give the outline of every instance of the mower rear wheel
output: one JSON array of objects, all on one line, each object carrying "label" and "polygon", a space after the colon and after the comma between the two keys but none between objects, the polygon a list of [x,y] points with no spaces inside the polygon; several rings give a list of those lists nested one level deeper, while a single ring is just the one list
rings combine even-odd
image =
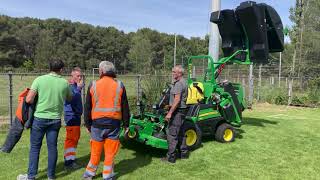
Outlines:
[{"label": "mower rear wheel", "polygon": [[233,127],[230,124],[224,123],[219,126],[218,127],[215,133],[215,138],[218,142],[225,143],[231,142],[234,141],[235,137],[235,131]]},{"label": "mower rear wheel", "polygon": [[201,145],[201,140],[202,134],[200,129],[198,125],[193,123],[194,122],[187,121],[185,122],[184,122],[182,130],[183,130],[183,136],[186,137],[186,144],[189,150],[193,150],[197,148]]}]

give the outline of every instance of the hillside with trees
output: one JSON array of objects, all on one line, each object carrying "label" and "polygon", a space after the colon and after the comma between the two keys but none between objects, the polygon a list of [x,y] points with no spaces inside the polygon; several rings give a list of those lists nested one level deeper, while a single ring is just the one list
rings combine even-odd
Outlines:
[{"label": "hillside with trees", "polygon": [[[77,22],[72,22],[68,20],[52,19],[43,20],[32,18],[14,18],[2,15],[0,18],[0,64],[2,68],[26,68],[31,71],[38,69],[46,69],[50,57],[62,58],[65,62],[67,67],[79,66],[84,69],[90,69],[96,67],[101,60],[108,60],[114,62],[119,71],[124,72],[144,73],[149,72],[156,68],[159,69],[167,69],[171,68],[173,63],[174,35],[163,33],[147,28],[140,29],[136,32],[125,33],[113,27],[106,27],[94,26]],[[187,56],[197,54],[207,54],[207,50],[208,38],[203,39],[196,37],[186,38],[178,34],[177,39],[177,59],[179,63],[185,62]]]}]

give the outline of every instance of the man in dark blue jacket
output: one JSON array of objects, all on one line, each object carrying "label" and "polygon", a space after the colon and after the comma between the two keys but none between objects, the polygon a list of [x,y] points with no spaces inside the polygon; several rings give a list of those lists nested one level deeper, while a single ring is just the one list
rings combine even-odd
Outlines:
[{"label": "man in dark blue jacket", "polygon": [[70,87],[72,91],[73,95],[72,101],[68,102],[66,101],[64,105],[64,116],[66,127],[66,137],[64,145],[64,163],[67,168],[69,168],[74,169],[80,167],[75,163],[76,155],[76,150],[77,146],[80,136],[80,131],[81,117],[83,110],[81,94],[81,91],[84,85],[82,77],[82,73],[80,68],[78,67],[74,67],[71,73],[71,77],[69,81]]}]

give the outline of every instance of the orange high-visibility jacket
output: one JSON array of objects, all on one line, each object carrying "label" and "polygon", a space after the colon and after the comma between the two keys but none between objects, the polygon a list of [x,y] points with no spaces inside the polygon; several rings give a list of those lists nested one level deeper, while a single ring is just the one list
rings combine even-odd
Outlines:
[{"label": "orange high-visibility jacket", "polygon": [[90,89],[90,93],[92,98],[92,108],[91,112],[92,120],[98,119],[103,117],[110,118],[118,120],[122,119],[121,105],[121,101],[123,90],[123,86],[121,81],[119,81],[107,76],[105,76],[97,81],[93,81]]},{"label": "orange high-visibility jacket", "polygon": [[28,110],[25,108],[27,108],[25,103],[25,99],[29,91],[29,88],[24,89],[19,95],[18,98],[18,103],[16,111],[16,116],[23,125],[28,119],[27,119],[28,117]]}]

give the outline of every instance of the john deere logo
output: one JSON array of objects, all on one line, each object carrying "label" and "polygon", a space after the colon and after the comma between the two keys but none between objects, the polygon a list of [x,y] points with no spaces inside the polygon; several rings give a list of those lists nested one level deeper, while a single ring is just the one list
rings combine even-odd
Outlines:
[{"label": "john deere logo", "polygon": [[218,112],[216,111],[212,111],[214,112],[203,113],[205,114],[200,114],[199,117],[207,116],[212,115],[218,114]]}]

